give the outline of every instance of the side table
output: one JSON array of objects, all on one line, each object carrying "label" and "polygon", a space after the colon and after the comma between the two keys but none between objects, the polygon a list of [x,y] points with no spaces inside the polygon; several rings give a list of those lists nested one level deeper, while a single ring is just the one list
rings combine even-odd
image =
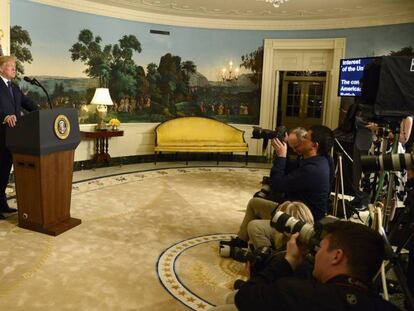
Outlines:
[{"label": "side table", "polygon": [[108,130],[106,131],[81,131],[81,137],[84,138],[95,139],[95,153],[93,157],[94,163],[98,164],[103,161],[109,164],[111,160],[111,158],[108,152],[109,146],[109,138],[114,137],[119,137],[124,135],[124,131],[116,131]]}]

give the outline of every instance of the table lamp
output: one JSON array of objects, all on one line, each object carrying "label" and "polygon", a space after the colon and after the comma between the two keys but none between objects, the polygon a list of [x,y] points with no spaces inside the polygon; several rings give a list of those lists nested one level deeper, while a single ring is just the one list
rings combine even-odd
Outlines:
[{"label": "table lamp", "polygon": [[91,101],[90,104],[95,105],[97,105],[96,109],[99,121],[97,126],[96,127],[97,130],[107,130],[107,126],[105,122],[105,120],[107,113],[107,106],[112,105],[113,105],[113,103],[108,88],[96,88],[94,96]]}]

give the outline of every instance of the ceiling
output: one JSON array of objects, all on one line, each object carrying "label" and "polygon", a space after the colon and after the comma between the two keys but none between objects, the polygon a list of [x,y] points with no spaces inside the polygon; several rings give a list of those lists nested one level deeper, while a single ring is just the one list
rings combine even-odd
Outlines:
[{"label": "ceiling", "polygon": [[414,0],[290,0],[276,8],[262,0],[57,0],[34,0],[34,1],[85,11],[89,11],[99,6],[101,14],[146,21],[161,24],[180,25],[213,28],[266,29],[307,29],[344,28],[379,25],[393,24],[414,22]]}]

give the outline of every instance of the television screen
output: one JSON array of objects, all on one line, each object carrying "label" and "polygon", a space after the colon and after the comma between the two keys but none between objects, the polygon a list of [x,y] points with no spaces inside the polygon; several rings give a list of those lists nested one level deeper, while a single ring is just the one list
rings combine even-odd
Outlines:
[{"label": "television screen", "polygon": [[366,58],[357,58],[341,59],[340,64],[339,83],[338,92],[338,96],[346,96],[350,97],[361,96],[361,86],[360,82],[363,75],[363,72],[366,65],[374,61],[377,57],[368,57]]}]

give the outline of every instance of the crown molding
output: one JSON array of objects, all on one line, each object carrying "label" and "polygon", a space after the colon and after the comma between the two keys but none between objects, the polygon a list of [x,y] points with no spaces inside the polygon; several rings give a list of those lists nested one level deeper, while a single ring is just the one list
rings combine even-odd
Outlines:
[{"label": "crown molding", "polygon": [[220,29],[257,30],[309,30],[328,29],[355,28],[399,24],[410,23],[414,23],[414,13],[411,9],[401,14],[363,17],[358,17],[329,19],[283,20],[252,20],[209,18],[205,18],[171,15],[146,12],[102,4],[85,0],[30,0],[30,1],[51,6],[62,8],[75,11],[134,21],[144,22],[154,24],[199,28]]}]

